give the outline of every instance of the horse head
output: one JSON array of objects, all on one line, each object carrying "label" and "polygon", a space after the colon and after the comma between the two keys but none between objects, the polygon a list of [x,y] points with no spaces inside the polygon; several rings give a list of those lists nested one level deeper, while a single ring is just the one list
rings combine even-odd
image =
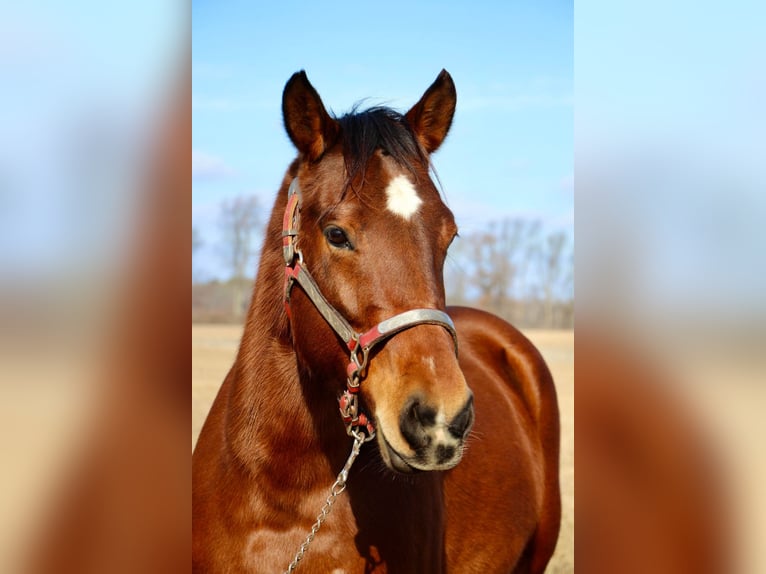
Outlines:
[{"label": "horse head", "polygon": [[[442,72],[417,103],[405,115],[381,106],[335,118],[330,115],[303,71],[293,75],[282,94],[285,129],[300,155],[290,171],[300,191],[300,215],[295,246],[324,299],[359,334],[411,309],[445,310],[443,266],[448,248],[457,233],[455,221],[430,176],[430,155],[441,146],[450,128],[456,104],[455,86],[447,71]],[[371,350],[363,368],[363,380],[359,390],[362,406],[374,422],[382,458],[388,467],[400,472],[449,469],[458,463],[474,418],[472,396],[456,358],[456,337],[444,320],[422,321],[395,334]],[[291,334],[301,370],[326,379],[337,394],[337,381],[347,378],[348,341],[339,341],[304,290],[294,289],[290,300]]]}]

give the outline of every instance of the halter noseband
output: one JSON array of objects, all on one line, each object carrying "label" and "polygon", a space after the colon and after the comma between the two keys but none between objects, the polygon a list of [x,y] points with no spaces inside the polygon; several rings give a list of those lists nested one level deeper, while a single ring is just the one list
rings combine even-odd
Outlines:
[{"label": "halter noseband", "polygon": [[371,349],[397,333],[418,325],[427,324],[439,325],[445,328],[453,338],[456,355],[458,347],[457,335],[451,318],[444,312],[434,309],[414,309],[403,312],[385,320],[363,333],[356,332],[345,318],[327,301],[313,278],[303,264],[302,254],[296,245],[298,217],[301,197],[297,176],[289,186],[287,203],[283,220],[283,254],[286,266],[285,271],[284,300],[287,315],[291,318],[290,297],[293,284],[298,283],[319,312],[327,322],[345,343],[349,353],[349,363],[347,369],[347,387],[339,399],[340,412],[349,435],[354,435],[354,428],[361,428],[367,431],[366,440],[371,440],[375,434],[374,426],[367,416],[358,409],[358,390],[366,368]]}]

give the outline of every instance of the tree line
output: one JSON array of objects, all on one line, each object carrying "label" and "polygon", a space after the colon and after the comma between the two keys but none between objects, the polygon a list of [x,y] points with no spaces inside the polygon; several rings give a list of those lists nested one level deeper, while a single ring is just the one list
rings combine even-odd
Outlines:
[{"label": "tree line", "polygon": [[[509,218],[488,223],[484,229],[464,234],[456,239],[449,251],[444,270],[445,285],[448,304],[474,306],[499,315],[519,327],[532,328],[572,328],[574,320],[574,260],[572,235],[562,231],[545,231],[539,219]],[[263,213],[256,196],[242,196],[221,202],[218,221],[220,234],[218,254],[229,276],[224,280],[193,280],[193,321],[238,322],[242,320],[249,304],[264,220]],[[198,229],[192,228],[193,257],[202,245]]]},{"label": "tree line", "polygon": [[574,257],[572,236],[562,231],[545,232],[539,220],[520,218],[509,218],[488,223],[485,229],[472,232],[458,238],[450,249],[445,266],[445,286],[448,304],[475,306],[496,314],[521,327],[572,328],[574,319]]}]

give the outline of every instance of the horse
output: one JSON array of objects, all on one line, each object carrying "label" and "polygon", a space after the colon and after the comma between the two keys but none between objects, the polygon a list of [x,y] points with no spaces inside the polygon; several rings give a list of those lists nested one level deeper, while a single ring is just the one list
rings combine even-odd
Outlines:
[{"label": "horse", "polygon": [[495,316],[476,309],[446,306],[443,267],[448,247],[457,234],[456,222],[431,177],[431,155],[441,146],[451,126],[457,99],[452,77],[444,70],[405,115],[386,107],[358,108],[341,117],[331,116],[303,70],[293,75],[283,89],[282,108],[285,130],[299,153],[284,175],[266,230],[257,276],[239,350],[206,419],[193,454],[193,572],[438,573],[543,573],[557,543],[561,510],[558,473],[559,421],[555,384],[541,354],[517,329]]}]

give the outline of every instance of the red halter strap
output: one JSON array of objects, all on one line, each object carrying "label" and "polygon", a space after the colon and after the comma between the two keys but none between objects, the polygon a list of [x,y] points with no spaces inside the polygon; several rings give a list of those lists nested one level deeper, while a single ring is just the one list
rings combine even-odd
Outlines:
[{"label": "red halter strap", "polygon": [[302,254],[296,245],[298,231],[297,227],[301,196],[297,176],[290,184],[287,203],[283,220],[283,254],[286,266],[285,275],[284,297],[287,314],[291,319],[290,296],[294,284],[298,283],[326,321],[345,343],[350,355],[347,371],[348,377],[347,388],[339,400],[341,415],[350,435],[355,427],[361,427],[367,430],[367,441],[374,437],[374,426],[364,414],[358,412],[357,395],[361,381],[365,373],[370,350],[390,337],[402,331],[421,324],[430,324],[442,326],[449,332],[453,340],[456,354],[458,349],[457,335],[452,320],[445,312],[435,309],[414,309],[403,312],[381,322],[365,332],[359,333],[354,330],[349,323],[327,300],[311,275],[303,264]]}]

